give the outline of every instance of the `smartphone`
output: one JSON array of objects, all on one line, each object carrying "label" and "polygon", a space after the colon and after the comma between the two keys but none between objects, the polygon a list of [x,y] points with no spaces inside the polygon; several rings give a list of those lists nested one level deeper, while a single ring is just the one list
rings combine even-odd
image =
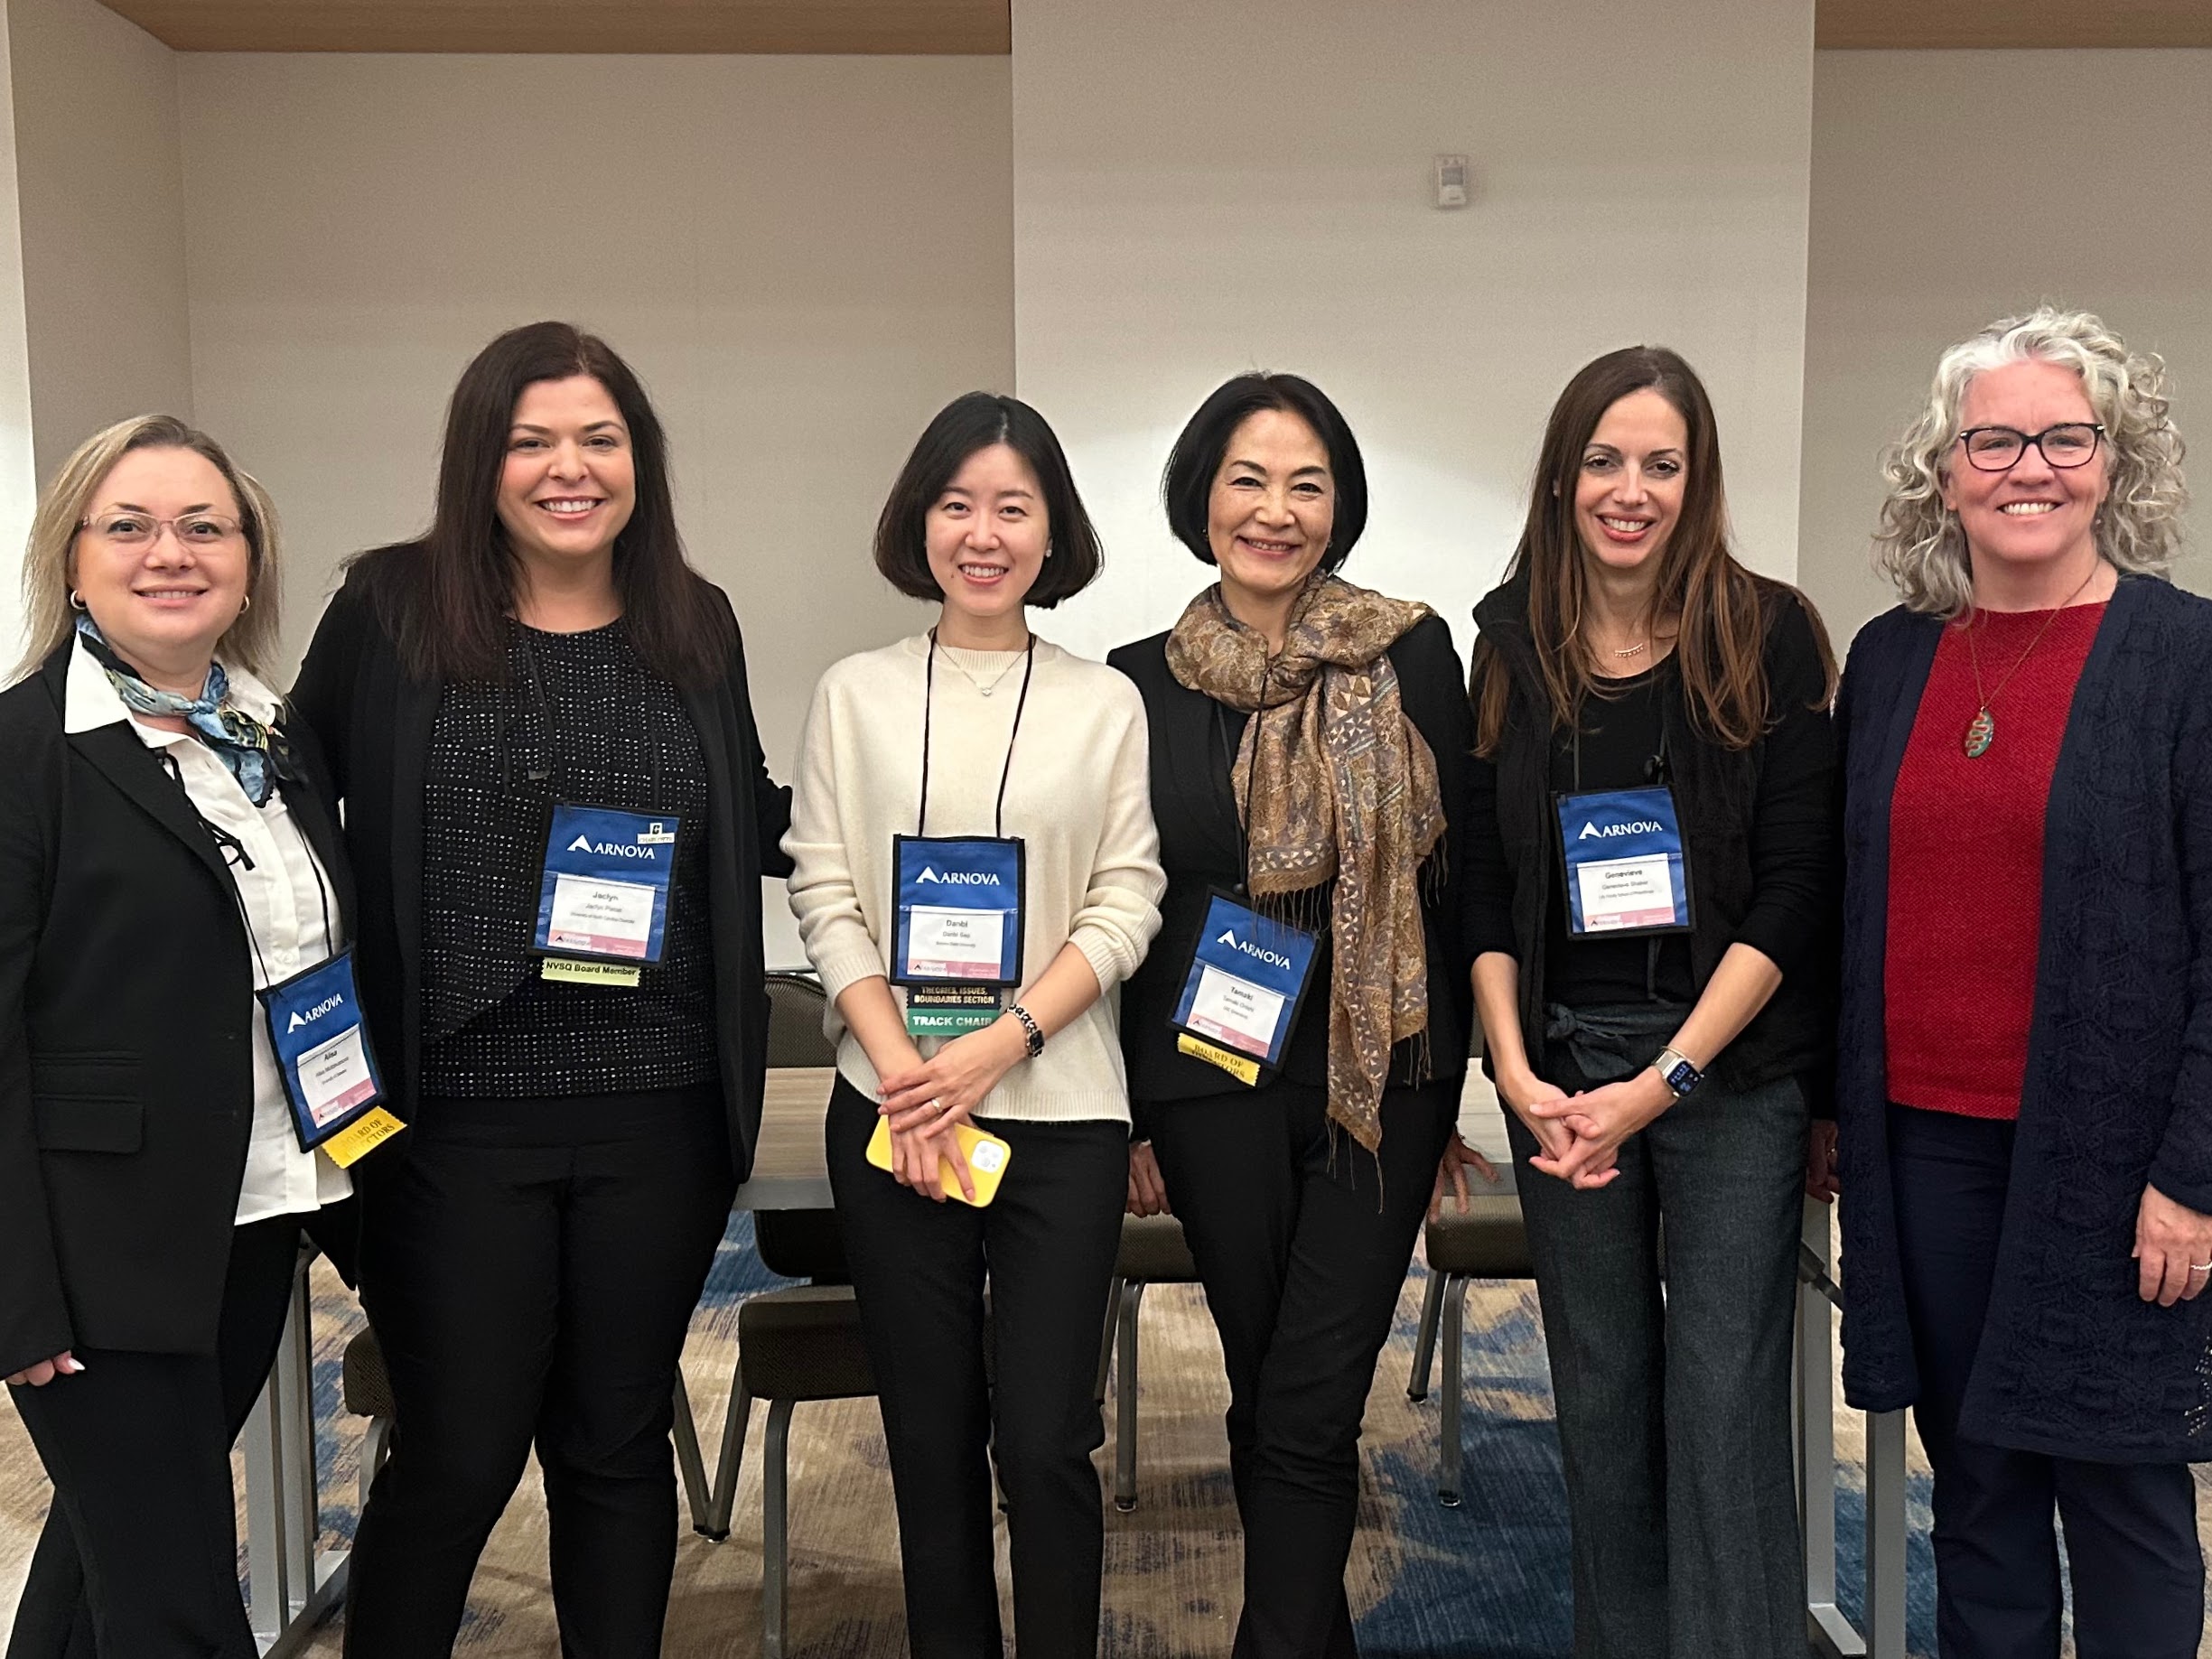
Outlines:
[{"label": "smartphone", "polygon": [[[1012,1155],[1008,1143],[964,1122],[955,1124],[955,1135],[969,1167],[975,1191],[974,1205],[979,1208],[992,1203]],[[888,1119],[880,1116],[865,1153],[868,1162],[889,1173],[892,1167],[892,1140]],[[948,1160],[939,1158],[941,1187],[947,1198],[963,1202],[969,1201]]]}]

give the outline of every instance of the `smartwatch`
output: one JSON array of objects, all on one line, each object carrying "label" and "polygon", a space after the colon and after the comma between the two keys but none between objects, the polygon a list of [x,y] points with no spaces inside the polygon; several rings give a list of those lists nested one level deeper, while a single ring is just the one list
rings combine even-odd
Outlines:
[{"label": "smartwatch", "polygon": [[1704,1074],[1688,1058],[1671,1046],[1663,1049],[1651,1064],[1658,1072],[1663,1081],[1677,1099],[1688,1096],[1704,1081]]}]

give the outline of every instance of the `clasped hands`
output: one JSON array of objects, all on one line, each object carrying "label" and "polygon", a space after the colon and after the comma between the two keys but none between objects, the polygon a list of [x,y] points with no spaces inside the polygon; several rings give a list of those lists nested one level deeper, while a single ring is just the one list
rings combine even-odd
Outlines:
[{"label": "clasped hands", "polygon": [[1540,1151],[1529,1160],[1532,1168],[1585,1191],[1609,1185],[1618,1176],[1617,1157],[1621,1143],[1662,1114],[1675,1098],[1656,1069],[1647,1066],[1630,1077],[1572,1095],[1530,1074],[1498,1079],[1499,1095],[1538,1141]]},{"label": "clasped hands", "polygon": [[891,1173],[900,1182],[940,1203],[947,1200],[939,1172],[939,1160],[949,1165],[958,1185],[972,1202],[975,1193],[973,1175],[955,1132],[1013,1067],[1027,1057],[1026,1033],[1010,1014],[992,1024],[947,1041],[926,1061],[917,1049],[910,1051],[910,1064],[879,1071],[879,1114],[888,1121],[892,1139]]}]

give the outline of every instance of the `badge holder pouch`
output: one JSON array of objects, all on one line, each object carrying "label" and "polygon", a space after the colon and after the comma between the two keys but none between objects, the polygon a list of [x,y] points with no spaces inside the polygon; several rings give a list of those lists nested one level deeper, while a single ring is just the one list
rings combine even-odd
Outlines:
[{"label": "badge holder pouch", "polygon": [[1632,788],[1555,793],[1554,820],[1562,862],[1568,935],[1572,938],[1652,938],[1691,932],[1692,914],[1686,850],[1677,803],[1670,785],[1658,783]]},{"label": "badge holder pouch", "polygon": [[1310,988],[1319,942],[1317,935],[1282,919],[1265,916],[1232,893],[1214,888],[1170,1026],[1178,1033],[1178,1050],[1221,1069],[1254,1087],[1279,1067]]},{"label": "badge holder pouch", "polygon": [[541,974],[545,979],[623,987],[637,986],[642,967],[658,965],[664,953],[680,818],[605,807],[556,803],[549,825],[531,953],[542,958]]},{"label": "badge holder pouch", "polygon": [[299,1144],[303,1151],[322,1151],[342,1169],[350,1166],[406,1125],[383,1106],[384,1085],[369,1037],[355,981],[350,948],[257,993]]},{"label": "badge holder pouch", "polygon": [[1001,1016],[1003,991],[1022,983],[1026,866],[1024,843],[1020,838],[896,835],[893,839],[894,927],[892,983],[905,990],[907,1027],[913,1037],[953,1037],[989,1025]]}]

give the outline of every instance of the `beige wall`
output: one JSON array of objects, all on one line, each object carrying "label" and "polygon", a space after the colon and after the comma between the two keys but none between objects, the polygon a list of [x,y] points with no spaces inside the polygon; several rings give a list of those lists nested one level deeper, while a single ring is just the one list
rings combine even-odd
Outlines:
[{"label": "beige wall", "polygon": [[19,555],[33,516],[36,489],[17,177],[17,162],[7,8],[0,0],[0,684],[8,678],[21,647]]},{"label": "beige wall", "polygon": [[[1469,646],[1470,608],[1512,551],[1542,424],[1568,376],[1599,352],[1644,340],[1678,346],[1708,378],[1719,406],[1744,554],[1762,570],[1795,571],[1812,54],[1812,0],[1679,0],[1659,14],[1631,0],[1582,0],[1559,6],[1408,0],[1385,6],[1306,0],[1272,6],[1157,0],[1015,0],[1013,61],[1018,357],[1022,387],[1059,425],[1110,546],[1107,579],[1047,628],[1091,650],[1170,625],[1202,573],[1166,536],[1156,498],[1158,472],[1176,429],[1212,385],[1250,366],[1297,370],[1317,380],[1348,413],[1368,459],[1374,503],[1369,533],[1347,571],[1355,581],[1430,600]],[[1433,207],[1430,168],[1435,152],[1468,153],[1475,171],[1475,204],[1458,212]]]},{"label": "beige wall", "polygon": [[1882,498],[1876,458],[1919,406],[1939,351],[1993,320],[2047,299],[2098,311],[2134,345],[2165,356],[2174,387],[2174,416],[2198,455],[2194,550],[2176,573],[2185,586],[2212,588],[2203,539],[2212,522],[2212,51],[1820,53],[1816,70],[1800,573],[1840,643],[1894,598],[1868,565],[1869,537]]},{"label": "beige wall", "polygon": [[[733,594],[746,632],[756,707],[772,770],[788,777],[807,696],[830,660],[916,628],[923,612],[889,592],[867,561],[867,541],[887,486],[929,414],[960,390],[1013,384],[1008,72],[1003,59],[287,56],[181,57],[194,371],[199,415],[274,490],[288,535],[287,638],[301,649],[346,554],[416,531],[427,519],[444,402],[467,359],[500,329],[546,316],[569,318],[604,334],[644,377],[672,440],[679,514],[693,559]],[[799,960],[779,894],[770,908],[770,961]]]}]

